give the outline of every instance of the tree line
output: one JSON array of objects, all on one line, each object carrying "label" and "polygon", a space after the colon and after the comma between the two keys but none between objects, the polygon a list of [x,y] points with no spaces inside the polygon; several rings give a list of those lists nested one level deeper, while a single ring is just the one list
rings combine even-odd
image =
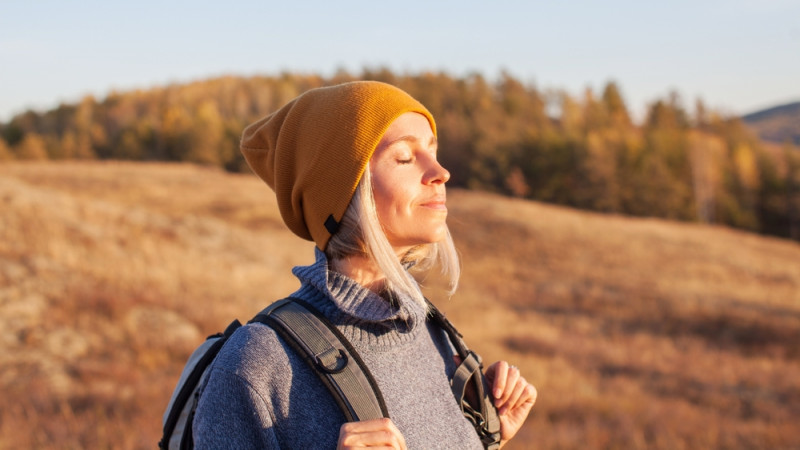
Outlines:
[{"label": "tree line", "polygon": [[618,86],[611,81],[598,93],[588,89],[577,97],[563,91],[544,91],[503,72],[495,82],[476,74],[457,78],[444,73],[395,74],[385,69],[366,69],[358,76],[342,71],[330,77],[288,73],[272,76],[226,77],[143,90],[111,93],[101,101],[89,96],[74,104],[65,104],[45,112],[27,111],[0,125],[0,160],[23,159],[106,159],[182,161],[221,167],[230,171],[248,171],[237,145],[244,126],[275,110],[307,89],[358,79],[380,80],[399,86],[428,106],[438,123],[441,161],[452,174],[450,185],[494,192],[595,211],[719,224],[800,240],[800,152],[789,142],[779,147],[761,142],[737,117],[728,117],[708,109],[698,100],[689,111],[676,93],[648,105],[646,116],[639,124],[633,120]]}]

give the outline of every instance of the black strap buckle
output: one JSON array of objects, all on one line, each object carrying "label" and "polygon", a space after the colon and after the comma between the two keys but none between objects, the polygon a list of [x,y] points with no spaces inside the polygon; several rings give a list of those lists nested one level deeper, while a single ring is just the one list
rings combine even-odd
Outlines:
[{"label": "black strap buckle", "polygon": [[[348,366],[348,356],[342,349],[337,349],[333,348],[328,351],[315,355],[315,362],[317,367],[323,372],[331,374],[336,374],[341,372]],[[338,350],[338,354],[334,351]]]}]

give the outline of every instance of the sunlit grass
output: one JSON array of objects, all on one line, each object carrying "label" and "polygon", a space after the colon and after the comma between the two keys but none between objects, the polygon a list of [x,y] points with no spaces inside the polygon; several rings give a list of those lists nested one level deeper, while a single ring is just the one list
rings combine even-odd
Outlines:
[{"label": "sunlit grass", "polygon": [[[457,296],[447,300],[435,279],[425,280],[428,292],[487,361],[511,359],[540,390],[540,400],[513,448],[791,448],[800,442],[800,256],[800,244],[714,227],[592,214],[484,194],[453,191],[449,198],[451,228],[463,258],[464,276]],[[206,335],[221,329],[233,318],[247,319],[267,303],[291,292],[298,285],[288,269],[313,260],[312,245],[293,236],[282,224],[271,191],[257,178],[184,165],[100,163],[0,164],[0,328],[0,448],[153,448],[159,437],[161,414],[187,355]]]}]

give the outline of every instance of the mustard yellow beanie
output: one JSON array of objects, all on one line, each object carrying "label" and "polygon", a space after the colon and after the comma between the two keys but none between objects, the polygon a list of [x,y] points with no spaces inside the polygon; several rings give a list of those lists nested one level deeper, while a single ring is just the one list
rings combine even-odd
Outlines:
[{"label": "mustard yellow beanie", "polygon": [[314,241],[319,249],[324,250],[330,238],[334,234],[376,147],[389,125],[404,112],[418,112],[427,118],[435,136],[436,128],[432,115],[422,104],[400,89],[385,83],[370,81],[359,81],[313,89],[302,94],[275,112],[248,126],[243,132],[240,148],[251,169],[274,190],[282,217],[289,229],[302,238]]}]

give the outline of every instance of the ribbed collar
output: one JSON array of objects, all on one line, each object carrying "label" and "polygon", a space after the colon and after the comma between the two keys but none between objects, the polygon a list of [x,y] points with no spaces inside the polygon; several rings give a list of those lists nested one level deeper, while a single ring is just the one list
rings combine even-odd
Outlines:
[{"label": "ribbed collar", "polygon": [[395,295],[393,304],[359,284],[354,280],[342,274],[329,270],[327,258],[323,252],[315,248],[316,261],[313,265],[296,267],[291,271],[301,281],[301,288],[293,295],[305,299],[317,308],[336,325],[340,325],[348,339],[364,341],[371,346],[378,345],[388,345],[412,339],[418,330],[424,328],[416,325],[424,323],[426,313],[423,307],[410,298],[402,295]]}]

